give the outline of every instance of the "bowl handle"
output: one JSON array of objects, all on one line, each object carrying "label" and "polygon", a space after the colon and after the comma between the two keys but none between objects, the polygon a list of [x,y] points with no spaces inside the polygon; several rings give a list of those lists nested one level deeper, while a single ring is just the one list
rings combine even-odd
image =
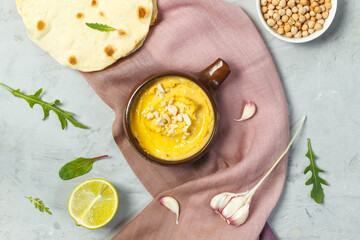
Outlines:
[{"label": "bowl handle", "polygon": [[219,86],[227,77],[230,73],[231,72],[229,66],[223,59],[219,58],[214,62],[210,66],[198,73],[198,77],[201,82],[208,88],[211,90],[216,90]]}]

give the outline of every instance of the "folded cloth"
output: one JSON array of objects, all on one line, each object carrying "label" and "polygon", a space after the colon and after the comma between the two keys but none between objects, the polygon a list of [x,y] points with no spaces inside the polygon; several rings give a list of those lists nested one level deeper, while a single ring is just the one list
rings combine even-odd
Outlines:
[{"label": "folded cloth", "polygon": [[[286,173],[287,159],[281,162],[258,190],[253,198],[248,219],[242,226],[237,228],[226,224],[220,217],[213,212],[209,205],[212,197],[221,192],[243,192],[253,187],[271,166],[287,145],[289,134],[288,118],[285,98],[279,77],[271,57],[261,37],[250,19],[238,6],[217,0],[158,0],[159,14],[157,25],[152,27],[151,32],[143,47],[133,54],[103,71],[83,74],[100,97],[114,110],[116,117],[113,127],[114,138],[128,163],[150,194],[155,198],[139,215],[116,235],[114,239],[136,240],[143,239],[150,240],[217,239],[258,239],[273,208],[278,200],[282,190]],[[217,90],[215,98],[218,104],[221,119],[217,138],[212,148],[204,158],[190,165],[174,167],[161,166],[144,160],[133,150],[125,136],[122,122],[127,101],[133,87],[148,75],[166,70],[176,70],[186,72],[198,72],[220,57],[225,60],[230,66],[232,72],[229,77]],[[179,225],[175,225],[175,215],[158,203],[162,196],[173,196],[180,202],[180,212]],[[249,120],[240,123],[233,120],[241,115],[245,100],[253,100],[257,106],[257,113]],[[267,225],[263,234],[264,239],[276,239]]]}]

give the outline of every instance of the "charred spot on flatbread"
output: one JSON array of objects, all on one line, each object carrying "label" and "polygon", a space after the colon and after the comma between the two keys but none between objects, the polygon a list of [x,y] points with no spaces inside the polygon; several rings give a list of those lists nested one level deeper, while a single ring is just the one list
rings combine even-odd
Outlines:
[{"label": "charred spot on flatbread", "polygon": [[111,57],[112,57],[115,52],[115,51],[112,45],[109,45],[104,48],[104,53],[105,51],[106,56]]},{"label": "charred spot on flatbread", "polygon": [[84,16],[84,14],[82,13],[77,13],[76,17],[79,19],[82,19]]},{"label": "charred spot on flatbread", "polygon": [[68,60],[71,65],[77,65],[77,61],[78,62],[76,57],[74,56],[70,56]]},{"label": "charred spot on flatbread", "polygon": [[141,20],[145,18],[146,17],[147,17],[149,10],[142,6],[139,6],[138,9],[137,14],[138,12],[138,18]]},{"label": "charred spot on flatbread", "polygon": [[126,36],[127,34],[128,33],[124,30],[120,29],[118,29],[118,34],[121,36]]},{"label": "charred spot on flatbread", "polygon": [[96,7],[98,3],[97,4],[97,0],[92,0],[91,5],[92,7]]},{"label": "charred spot on flatbread", "polygon": [[37,28],[40,32],[41,31],[46,27],[46,23],[44,21],[40,20],[37,22]]},{"label": "charred spot on flatbread", "polygon": [[99,15],[103,17],[105,16],[103,12],[99,12]]}]

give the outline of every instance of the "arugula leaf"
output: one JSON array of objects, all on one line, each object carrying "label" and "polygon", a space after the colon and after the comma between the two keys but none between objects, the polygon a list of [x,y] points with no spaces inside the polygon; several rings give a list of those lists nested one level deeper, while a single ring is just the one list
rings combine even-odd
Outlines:
[{"label": "arugula leaf", "polygon": [[105,32],[107,32],[116,30],[118,30],[107,25],[96,23],[86,23],[87,26],[93,29]]},{"label": "arugula leaf", "polygon": [[304,170],[304,174],[305,174],[310,171],[312,172],[312,175],[305,184],[308,185],[313,184],[313,187],[311,193],[311,198],[313,198],[314,199],[316,203],[321,203],[324,195],[323,193],[323,189],[321,185],[321,184],[328,185],[318,174],[320,172],[325,172],[316,166],[315,163],[316,156],[313,154],[311,146],[310,140],[308,137],[307,141],[308,147],[308,151],[306,155],[305,156],[309,158],[310,162],[310,165]]},{"label": "arugula leaf", "polygon": [[45,102],[40,99],[40,96],[42,92],[42,89],[40,89],[33,95],[26,95],[20,92],[20,89],[14,90],[1,83],[0,82],[0,86],[1,86],[10,92],[16,97],[22,98],[27,101],[30,107],[32,108],[36,104],[42,105],[41,106],[44,112],[44,116],[43,120],[45,120],[49,115],[50,110],[54,111],[58,116],[62,129],[64,130],[67,124],[67,121],[71,122],[74,126],[79,128],[86,129],[87,127],[79,123],[72,117],[73,115],[72,113],[65,111],[56,106],[57,104],[61,104],[59,100],[55,100],[54,102],[50,103]]},{"label": "arugula leaf", "polygon": [[31,197],[24,197],[30,200],[30,202],[34,203],[34,207],[40,211],[40,212],[44,212],[44,211],[49,214],[52,215],[52,214],[49,209],[49,208],[45,206],[43,202],[38,198],[35,198],[35,199]]},{"label": "arugula leaf", "polygon": [[60,178],[64,180],[68,180],[85,174],[89,172],[92,168],[93,163],[98,160],[109,156],[107,155],[106,155],[94,158],[79,158],[72,161],[66,164],[60,169],[59,174]]}]

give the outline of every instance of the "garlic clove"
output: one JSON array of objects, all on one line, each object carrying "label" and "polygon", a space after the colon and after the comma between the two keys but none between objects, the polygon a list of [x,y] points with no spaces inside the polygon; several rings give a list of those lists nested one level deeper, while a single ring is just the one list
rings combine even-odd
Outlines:
[{"label": "garlic clove", "polygon": [[230,200],[236,196],[236,194],[231,193],[227,193],[219,204],[219,205],[217,210],[220,214],[229,202]]},{"label": "garlic clove", "polygon": [[225,193],[221,193],[212,198],[211,202],[210,203],[211,208],[215,211],[218,211],[220,206],[222,202],[226,202],[227,201],[223,201],[230,195],[235,195],[232,193],[223,192]]},{"label": "garlic clove", "polygon": [[246,195],[241,195],[243,196],[239,196],[232,198],[221,212],[224,218],[228,219],[232,217],[240,208],[244,206],[248,198],[248,196]]},{"label": "garlic clove", "polygon": [[245,104],[241,118],[237,119],[233,119],[238,122],[246,120],[250,118],[255,114],[256,110],[256,105],[251,101],[249,101]]},{"label": "garlic clove", "polygon": [[244,223],[247,219],[248,218],[250,205],[251,199],[250,200],[246,202],[246,204],[237,211],[233,216],[228,219],[231,225],[238,227]]},{"label": "garlic clove", "polygon": [[171,197],[164,197],[160,199],[160,203],[170,210],[176,214],[176,224],[178,224],[179,213],[180,209],[179,204],[175,198]]}]

